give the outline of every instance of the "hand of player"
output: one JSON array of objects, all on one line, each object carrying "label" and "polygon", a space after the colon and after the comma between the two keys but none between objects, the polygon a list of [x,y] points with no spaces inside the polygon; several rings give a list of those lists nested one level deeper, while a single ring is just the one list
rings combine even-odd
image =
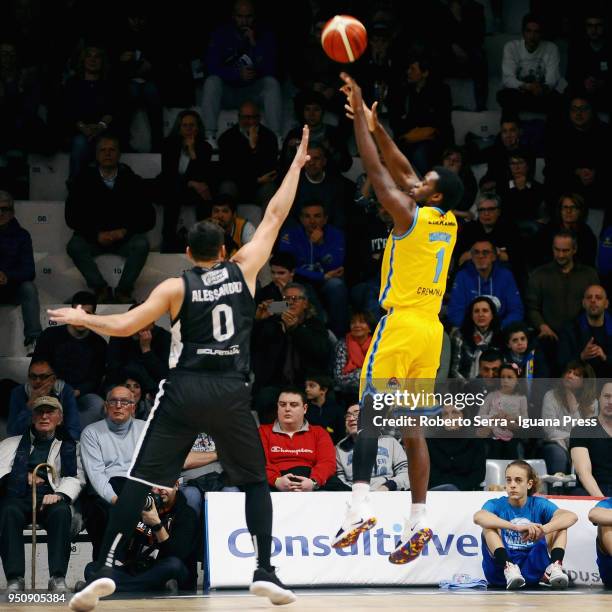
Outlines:
[{"label": "hand of player", "polygon": [[310,156],[307,154],[309,137],[309,127],[304,124],[302,132],[302,138],[297,149],[295,156],[292,163],[292,167],[299,169],[303,168],[306,163],[310,160]]},{"label": "hand of player", "polygon": [[81,305],[77,305],[76,309],[68,307],[56,309],[48,309],[47,312],[50,320],[60,324],[68,324],[80,326],[85,326],[87,318],[91,316],[82,309]]},{"label": "hand of player", "polygon": [[340,89],[347,97],[348,105],[352,108],[354,112],[363,112],[363,101],[361,88],[357,84],[347,73],[341,71],[340,77],[344,84]]},{"label": "hand of player", "polygon": [[142,330],[138,332],[139,342],[140,348],[142,353],[148,352],[151,350],[152,336],[152,332],[149,330]]},{"label": "hand of player", "polygon": [[287,474],[278,478],[277,478],[274,485],[277,490],[286,492],[292,490],[292,485],[294,484],[291,479],[294,476],[291,474]]},{"label": "hand of player", "polygon": [[546,324],[541,324],[539,328],[540,333],[539,333],[538,337],[541,338],[550,338],[558,341],[558,337],[556,333]]},{"label": "hand of player", "polygon": [[[363,101],[363,111],[365,115],[369,131],[373,133],[376,129],[379,124],[377,112],[378,100],[373,103],[371,110]],[[354,111],[351,105],[347,102],[344,107],[346,111],[346,115],[348,119],[354,120]],[[341,89],[344,91],[345,86]]]},{"label": "hand of player", "polygon": [[273,300],[266,300],[257,305],[255,316],[255,320],[263,320],[268,318],[272,316],[268,309],[269,304],[271,304]]}]

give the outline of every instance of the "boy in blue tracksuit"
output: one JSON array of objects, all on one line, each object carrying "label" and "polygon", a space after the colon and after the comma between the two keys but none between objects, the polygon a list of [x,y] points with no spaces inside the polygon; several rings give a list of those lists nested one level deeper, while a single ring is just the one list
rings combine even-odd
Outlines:
[{"label": "boy in blue tracksuit", "polygon": [[490,500],[474,516],[474,522],[483,528],[482,538],[483,558],[482,565],[486,580],[490,585],[499,586],[505,585],[508,590],[518,589],[527,584],[539,584],[556,588],[567,588],[568,578],[561,568],[567,540],[567,529],[579,519],[574,513],[559,508],[548,499],[532,496],[537,491],[538,479],[533,469],[528,463],[519,460],[511,462],[506,469],[506,489],[508,496]]},{"label": "boy in blue tracksuit", "polygon": [[597,534],[596,547],[597,563],[602,582],[606,588],[612,588],[612,498],[606,498],[598,503],[590,512],[588,517],[591,522],[596,525],[598,529]]}]

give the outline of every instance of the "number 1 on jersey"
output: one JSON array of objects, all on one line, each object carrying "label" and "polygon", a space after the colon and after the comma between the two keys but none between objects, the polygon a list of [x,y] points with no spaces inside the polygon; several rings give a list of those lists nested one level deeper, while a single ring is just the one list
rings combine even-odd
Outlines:
[{"label": "number 1 on jersey", "polygon": [[446,247],[442,247],[437,251],[436,256],[436,268],[433,283],[438,283],[442,270],[443,266]]}]

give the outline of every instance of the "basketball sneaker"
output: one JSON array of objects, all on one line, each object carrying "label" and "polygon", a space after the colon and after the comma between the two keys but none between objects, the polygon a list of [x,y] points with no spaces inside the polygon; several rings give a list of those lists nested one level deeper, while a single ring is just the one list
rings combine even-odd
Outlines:
[{"label": "basketball sneaker", "polygon": [[331,546],[334,548],[343,548],[351,545],[356,542],[360,534],[366,532],[376,525],[377,520],[374,516],[368,497],[365,501],[353,507],[347,503],[347,509],[344,521],[332,541]]},{"label": "basketball sneaker", "polygon": [[522,588],[525,584],[525,580],[521,573],[519,566],[507,560],[504,570],[504,576],[506,579],[506,590],[516,590]]},{"label": "basketball sneaker", "polygon": [[69,603],[69,608],[77,612],[87,612],[95,608],[99,602],[99,598],[111,595],[115,590],[115,583],[111,578],[103,577],[95,580],[86,586],[72,597]]},{"label": "basketball sneaker", "polygon": [[432,530],[424,525],[425,514],[421,514],[420,516],[410,519],[406,523],[405,529],[399,542],[395,549],[388,558],[390,563],[397,564],[405,564],[413,561],[420,556],[423,549],[433,536]]},{"label": "basketball sneaker", "polygon": [[549,564],[539,582],[540,585],[550,587],[554,589],[563,589],[567,588],[569,582],[569,578],[563,571],[561,562],[557,561],[556,562]]},{"label": "basketball sneaker", "polygon": [[262,568],[257,568],[254,573],[252,582],[249,588],[250,592],[255,595],[268,598],[274,605],[282,605],[292,603],[297,599],[294,593],[286,587],[276,575],[274,568],[270,572]]}]

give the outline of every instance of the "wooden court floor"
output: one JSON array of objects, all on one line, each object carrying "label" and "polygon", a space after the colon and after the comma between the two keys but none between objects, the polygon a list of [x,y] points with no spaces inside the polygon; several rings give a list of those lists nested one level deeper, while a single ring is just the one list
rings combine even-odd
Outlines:
[{"label": "wooden court floor", "polygon": [[[214,592],[208,595],[190,596],[174,598],[115,598],[101,601],[96,609],[102,612],[118,611],[127,612],[147,612],[236,611],[243,612],[271,610],[284,610],[288,612],[315,611],[330,611],[371,612],[377,610],[441,610],[452,612],[463,612],[516,611],[523,609],[562,612],[600,612],[612,610],[612,591],[606,592],[600,589],[571,589],[565,592],[527,591],[508,593],[503,591],[447,592],[436,589],[382,589],[307,590],[297,591],[298,601],[287,606],[277,607],[263,599],[252,596],[244,591],[230,591]],[[6,603],[0,600],[0,610],[22,611],[68,609],[61,606],[22,606]]]}]

